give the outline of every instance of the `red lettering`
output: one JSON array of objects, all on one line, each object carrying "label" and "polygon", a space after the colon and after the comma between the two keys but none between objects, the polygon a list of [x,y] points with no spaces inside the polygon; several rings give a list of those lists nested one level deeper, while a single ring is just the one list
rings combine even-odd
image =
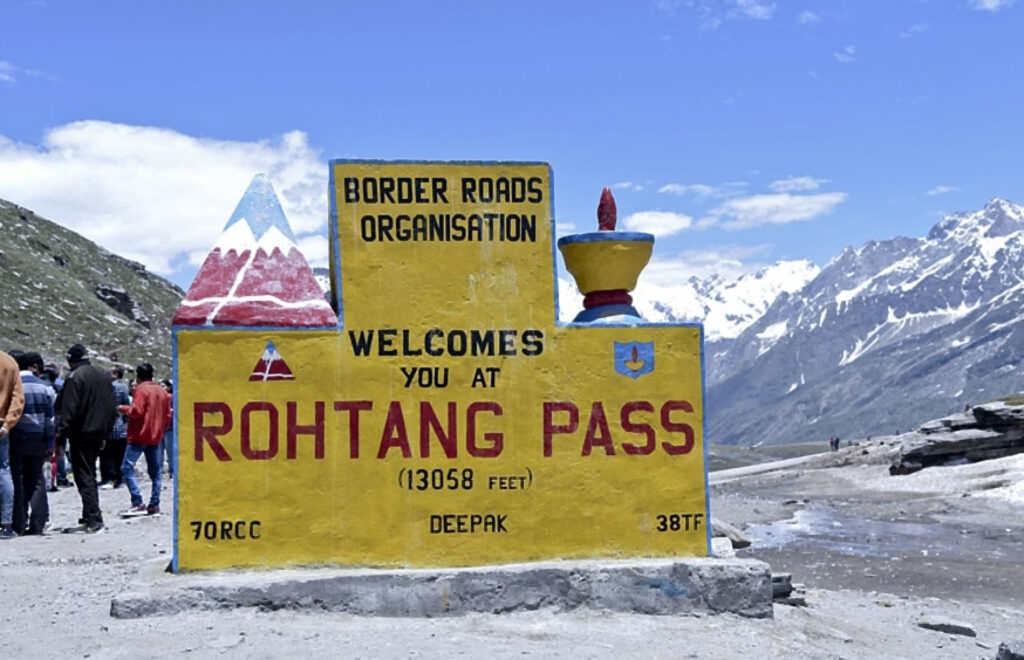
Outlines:
[{"label": "red lettering", "polygon": [[636,445],[624,442],[621,446],[627,455],[649,455],[656,449],[656,435],[654,429],[649,423],[644,422],[636,423],[631,418],[631,414],[636,411],[641,411],[649,413],[654,413],[654,406],[646,401],[633,401],[625,404],[620,412],[620,418],[621,426],[626,432],[643,435],[647,440],[645,445]]},{"label": "red lettering", "polygon": [[372,410],[373,406],[373,402],[366,400],[359,401],[334,401],[334,411],[347,411],[350,413],[349,418],[349,434],[350,458],[355,459],[359,458],[359,412],[365,410]]},{"label": "red lettering", "polygon": [[443,428],[433,408],[429,402],[420,402],[420,458],[430,457],[430,434],[432,429],[447,458],[456,458],[458,451],[457,446],[458,442],[457,433],[457,406],[455,402],[448,402],[447,407],[447,428]]},{"label": "red lettering", "polygon": [[[247,402],[241,412],[241,451],[243,456],[250,460],[268,460],[276,456],[278,449],[278,412],[275,406],[269,402]],[[253,413],[266,412],[268,416],[268,448],[260,450],[253,449],[251,439],[251,421]]]},{"label": "red lettering", "polygon": [[324,426],[324,402],[318,400],[314,405],[314,423],[310,425],[298,425],[297,420],[297,403],[289,401],[287,405],[286,455],[288,459],[296,459],[296,452],[297,436],[301,434],[314,436],[314,459],[323,459],[325,451],[324,442],[325,431]]},{"label": "red lettering", "polygon": [[[233,425],[231,409],[225,402],[196,402],[193,407],[195,444],[194,449],[194,460],[201,463],[204,459],[204,453],[203,442],[208,443],[216,458],[221,461],[230,461],[231,457],[217,439],[217,436],[223,435],[229,432]],[[222,418],[221,424],[217,426],[205,426],[204,419],[205,414],[220,414]]]},{"label": "red lettering", "polygon": [[490,443],[489,447],[482,448],[477,445],[476,438],[476,418],[478,412],[490,412],[499,417],[504,413],[502,408],[497,402],[473,402],[467,409],[467,421],[466,425],[467,441],[467,451],[471,456],[484,458],[495,457],[501,454],[503,447],[503,434],[499,432],[485,432],[482,438]]},{"label": "red lettering", "polygon": [[602,402],[593,402],[591,410],[591,414],[586,433],[581,454],[583,456],[590,456],[594,446],[604,447],[606,455],[615,455],[614,447],[612,443],[611,433]]},{"label": "red lettering", "polygon": [[668,401],[661,407],[661,424],[667,431],[684,433],[685,441],[682,445],[675,445],[665,441],[661,442],[663,449],[670,455],[688,454],[693,448],[695,440],[693,428],[689,424],[671,421],[670,413],[678,409],[688,413],[694,412],[692,405],[686,401]]},{"label": "red lettering", "polygon": [[[543,407],[543,457],[550,457],[552,453],[552,440],[554,435],[572,433],[577,430],[579,421],[579,410],[572,402],[544,402]],[[556,412],[567,412],[570,420],[565,424],[555,424],[553,419]]]},{"label": "red lettering", "polygon": [[390,404],[377,455],[377,459],[384,459],[391,448],[396,447],[401,448],[403,458],[410,458],[412,454],[407,435],[404,417],[402,411],[400,402],[393,400]]}]

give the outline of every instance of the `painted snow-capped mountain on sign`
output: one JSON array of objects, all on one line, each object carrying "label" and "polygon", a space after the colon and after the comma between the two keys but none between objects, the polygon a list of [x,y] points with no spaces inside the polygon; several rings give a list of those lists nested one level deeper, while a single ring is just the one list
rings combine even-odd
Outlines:
[{"label": "painted snow-capped mountain on sign", "polygon": [[213,248],[206,258],[173,319],[174,325],[215,326],[336,327],[338,322],[298,245],[267,175],[257,174],[253,179]]}]

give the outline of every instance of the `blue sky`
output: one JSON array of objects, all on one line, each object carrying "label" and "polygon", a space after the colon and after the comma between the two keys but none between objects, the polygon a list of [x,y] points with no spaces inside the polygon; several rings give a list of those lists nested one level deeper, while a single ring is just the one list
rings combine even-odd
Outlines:
[{"label": "blue sky", "polygon": [[731,276],[780,259],[808,259],[822,266],[845,247],[897,235],[922,236],[944,213],[975,209],[996,195],[1023,203],[1024,125],[1024,3],[1011,0],[707,0],[423,2],[113,1],[4,0],[0,19],[0,196],[52,218],[186,287],[255,172],[268,172],[311,263],[326,264],[327,160],[334,158],[545,161],[553,165],[558,233],[594,229],[601,187],[613,186],[623,226],[657,233],[658,278],[715,273]]}]

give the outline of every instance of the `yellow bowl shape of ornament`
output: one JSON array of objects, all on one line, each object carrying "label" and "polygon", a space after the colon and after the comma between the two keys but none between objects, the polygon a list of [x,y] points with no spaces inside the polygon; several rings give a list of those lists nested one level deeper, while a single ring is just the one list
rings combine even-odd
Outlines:
[{"label": "yellow bowl shape of ornament", "polygon": [[558,240],[558,247],[563,256],[567,269],[574,278],[581,293],[585,295],[595,291],[634,290],[640,274],[649,261],[653,250],[654,235],[638,232],[599,231],[566,236]]}]

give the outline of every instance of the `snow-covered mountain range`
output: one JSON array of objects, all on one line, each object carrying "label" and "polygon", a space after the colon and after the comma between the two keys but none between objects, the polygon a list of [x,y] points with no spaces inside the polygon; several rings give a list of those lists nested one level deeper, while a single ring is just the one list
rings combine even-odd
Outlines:
[{"label": "snow-covered mountain range", "polygon": [[[781,261],[731,281],[717,275],[704,279],[692,277],[678,284],[668,286],[652,284],[641,279],[633,293],[634,305],[644,319],[651,322],[701,322],[705,324],[705,336],[708,341],[734,338],[763,315],[774,300],[782,293],[795,293],[819,274],[820,268],[808,261]],[[559,283],[559,316],[562,321],[569,322],[582,307],[582,298],[572,281],[561,279]]]},{"label": "snow-covered mountain range", "polygon": [[996,198],[979,211],[952,214],[933,227],[926,237],[872,241],[857,249],[847,248],[799,291],[780,294],[763,315],[735,337],[709,341],[706,347],[707,393],[706,419],[708,440],[719,443],[748,444],[822,440],[832,435],[855,437],[901,431],[918,422],[1024,388],[1024,377],[1019,372],[1024,346],[1024,207]]}]

